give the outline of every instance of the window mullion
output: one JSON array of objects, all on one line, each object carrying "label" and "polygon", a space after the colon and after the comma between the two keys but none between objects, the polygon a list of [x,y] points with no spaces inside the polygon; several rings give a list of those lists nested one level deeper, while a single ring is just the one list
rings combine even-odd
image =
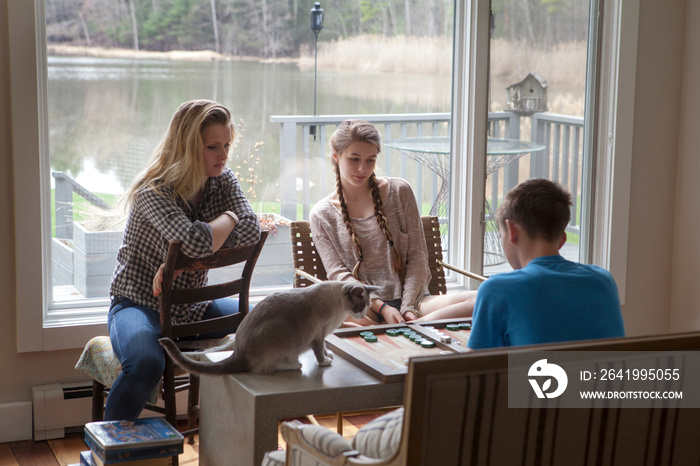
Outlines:
[{"label": "window mullion", "polygon": [[472,0],[465,2],[456,2],[455,15],[456,20],[454,48],[452,140],[450,210],[451,228],[449,241],[455,263],[466,269],[483,273],[483,218],[485,185],[488,91],[490,2],[486,0]]}]

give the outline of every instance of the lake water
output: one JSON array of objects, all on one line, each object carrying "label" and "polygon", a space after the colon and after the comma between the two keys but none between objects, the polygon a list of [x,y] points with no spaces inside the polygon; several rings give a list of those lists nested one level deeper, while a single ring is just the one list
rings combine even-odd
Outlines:
[{"label": "lake water", "polygon": [[[312,115],[314,111],[314,69],[301,69],[295,65],[236,61],[199,62],[53,56],[48,59],[51,170],[64,171],[92,192],[121,194],[145,164],[151,152],[162,136],[174,111],[183,101],[199,98],[215,99],[231,110],[243,136],[236,153],[245,156],[254,152],[262,163],[279,166],[279,124],[269,122],[271,115]],[[451,78],[447,75],[438,76],[325,72],[318,70],[316,114],[357,114],[450,112]],[[255,143],[263,143],[255,153]]]}]

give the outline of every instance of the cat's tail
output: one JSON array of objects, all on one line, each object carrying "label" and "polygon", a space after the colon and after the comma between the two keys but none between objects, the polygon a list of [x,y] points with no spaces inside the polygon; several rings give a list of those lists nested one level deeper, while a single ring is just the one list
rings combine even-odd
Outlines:
[{"label": "cat's tail", "polygon": [[210,362],[197,361],[190,358],[183,354],[172,340],[168,338],[162,338],[158,340],[176,364],[186,371],[191,373],[208,375],[227,374],[241,372],[245,371],[244,365],[238,359],[235,354],[220,362]]}]

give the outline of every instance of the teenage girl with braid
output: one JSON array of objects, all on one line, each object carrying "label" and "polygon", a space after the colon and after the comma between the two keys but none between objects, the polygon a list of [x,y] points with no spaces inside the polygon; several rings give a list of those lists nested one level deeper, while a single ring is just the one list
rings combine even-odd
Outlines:
[{"label": "teenage girl with braid", "polygon": [[331,137],[332,154],[336,177],[336,190],[316,204],[310,214],[310,224],[316,248],[330,280],[358,281],[381,287],[381,291],[372,299],[371,310],[365,319],[353,322],[364,326],[383,322],[394,323],[407,321],[471,316],[476,298],[476,291],[471,291],[433,296],[428,294],[427,288],[430,278],[425,239],[419,211],[411,186],[404,179],[375,176],[374,171],[378,154],[381,149],[381,138],[374,125],[362,120],[348,120],[341,123]]}]

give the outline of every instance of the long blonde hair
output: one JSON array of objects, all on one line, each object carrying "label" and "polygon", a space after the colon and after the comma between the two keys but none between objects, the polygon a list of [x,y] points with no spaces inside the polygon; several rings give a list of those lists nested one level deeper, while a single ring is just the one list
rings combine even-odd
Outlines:
[{"label": "long blonde hair", "polygon": [[148,164],[144,171],[140,173],[125,194],[124,201],[126,211],[132,206],[139,191],[143,189],[153,189],[160,193],[164,192],[160,189],[167,186],[172,189],[174,198],[180,198],[186,202],[194,198],[203,187],[204,171],[202,151],[203,142],[202,133],[205,128],[213,124],[221,124],[230,127],[232,139],[236,136],[229,110],[217,102],[206,100],[192,100],[182,103],[173,116],[164,137],[152,154]]},{"label": "long blonde hair", "polygon": [[[338,125],[330,140],[332,151],[338,156],[353,142],[365,142],[373,144],[377,149],[378,154],[381,150],[381,136],[375,127],[369,122],[362,120],[346,120]],[[371,173],[368,182],[373,201],[375,218],[392,250],[394,269],[403,281],[404,275],[404,268],[400,253],[394,242],[383,211],[383,206],[375,174]],[[336,160],[334,167],[336,178],[336,189],[345,225],[358,255],[359,259],[353,270],[353,276],[360,281],[359,270],[363,260],[362,248],[351,221],[344,195],[341,181],[339,164]]]}]

